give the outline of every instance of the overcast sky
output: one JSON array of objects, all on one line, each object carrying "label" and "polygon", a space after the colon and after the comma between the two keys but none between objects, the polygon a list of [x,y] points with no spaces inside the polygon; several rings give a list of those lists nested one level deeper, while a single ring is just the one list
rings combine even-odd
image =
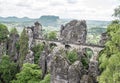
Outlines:
[{"label": "overcast sky", "polygon": [[98,20],[110,20],[114,18],[112,17],[111,17],[113,13],[114,8],[118,6],[120,2],[119,0],[0,0],[0,16],[6,17],[9,16],[26,17],[34,18],[38,18],[42,15],[53,15],[60,16],[60,18],[70,18],[81,19]]}]

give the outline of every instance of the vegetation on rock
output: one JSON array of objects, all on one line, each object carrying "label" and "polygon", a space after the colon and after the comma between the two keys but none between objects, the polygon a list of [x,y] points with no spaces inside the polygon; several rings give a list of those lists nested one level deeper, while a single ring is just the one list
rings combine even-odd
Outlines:
[{"label": "vegetation on rock", "polygon": [[57,38],[57,33],[54,31],[52,31],[48,33],[48,35],[47,39],[52,40],[58,39]]},{"label": "vegetation on rock", "polygon": [[71,50],[73,51],[68,51],[66,55],[67,59],[69,60],[71,64],[75,62],[77,59],[78,61],[78,55],[76,51],[77,50]]},{"label": "vegetation on rock", "polygon": [[38,64],[39,58],[41,53],[44,49],[44,44],[40,43],[42,44],[35,45],[32,49],[32,50],[34,53],[34,63],[37,64]]}]

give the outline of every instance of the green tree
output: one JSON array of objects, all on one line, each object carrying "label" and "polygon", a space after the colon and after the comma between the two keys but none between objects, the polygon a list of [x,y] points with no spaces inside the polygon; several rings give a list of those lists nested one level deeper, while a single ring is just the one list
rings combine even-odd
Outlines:
[{"label": "green tree", "polygon": [[9,32],[6,26],[2,24],[0,24],[0,42],[4,42],[8,37]]},{"label": "green tree", "polygon": [[10,32],[10,34],[18,34],[18,32],[16,28],[12,28]]},{"label": "green tree", "polygon": [[39,66],[35,64],[26,63],[24,64],[23,65],[22,69],[20,73],[16,74],[16,80],[13,80],[12,83],[39,83],[42,79],[41,80],[42,76],[41,78],[42,74],[42,72],[39,67]]},{"label": "green tree", "polygon": [[10,83],[10,81],[14,79],[17,72],[18,72],[17,67],[17,65],[13,62],[10,60],[9,56],[5,55],[4,55],[1,60],[0,63],[0,80],[1,82],[0,83]]},{"label": "green tree", "polygon": [[99,83],[120,83],[120,24],[114,23],[112,23],[112,24],[108,26],[107,31],[107,32],[109,39],[105,45],[105,49],[100,53],[99,62],[100,63],[99,67],[101,71],[101,74],[98,79],[99,81]]},{"label": "green tree", "polygon": [[24,28],[23,31],[21,34],[19,43],[20,47],[20,52],[19,63],[22,68],[22,65],[26,55],[27,55],[28,51],[28,37],[26,33],[26,30]]},{"label": "green tree", "polygon": [[44,44],[40,43],[42,44],[35,45],[32,49],[32,52],[33,50],[35,57],[34,55],[34,60],[35,64],[38,64],[38,61],[41,53],[44,49]]},{"label": "green tree", "polygon": [[48,33],[48,39],[51,40],[55,40],[57,37],[57,33],[54,31],[52,31]]},{"label": "green tree", "polygon": [[41,83],[50,83],[50,74],[47,74],[42,81],[39,82]]},{"label": "green tree", "polygon": [[112,15],[120,19],[120,6],[118,6],[118,7],[114,9],[114,14]]}]

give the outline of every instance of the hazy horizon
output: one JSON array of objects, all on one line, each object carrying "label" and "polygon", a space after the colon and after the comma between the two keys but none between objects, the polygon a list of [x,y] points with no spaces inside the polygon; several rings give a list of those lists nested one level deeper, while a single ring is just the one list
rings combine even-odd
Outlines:
[{"label": "hazy horizon", "polygon": [[11,17],[13,16],[21,18],[24,17],[34,18],[38,18],[43,15],[52,15],[59,16],[61,18],[73,19],[77,19],[94,20],[103,20],[108,21],[114,19],[114,17],[112,17],[113,11],[114,13],[114,8],[116,8],[119,4],[119,0],[0,0],[0,12],[1,10],[0,16],[3,17]]}]

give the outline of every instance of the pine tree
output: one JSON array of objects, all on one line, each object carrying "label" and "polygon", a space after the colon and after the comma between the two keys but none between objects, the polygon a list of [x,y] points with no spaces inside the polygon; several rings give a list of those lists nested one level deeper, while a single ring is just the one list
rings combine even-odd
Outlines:
[{"label": "pine tree", "polygon": [[20,51],[19,64],[21,68],[23,63],[23,62],[28,52],[28,37],[26,33],[26,30],[24,28],[21,34],[19,43],[20,45]]}]

